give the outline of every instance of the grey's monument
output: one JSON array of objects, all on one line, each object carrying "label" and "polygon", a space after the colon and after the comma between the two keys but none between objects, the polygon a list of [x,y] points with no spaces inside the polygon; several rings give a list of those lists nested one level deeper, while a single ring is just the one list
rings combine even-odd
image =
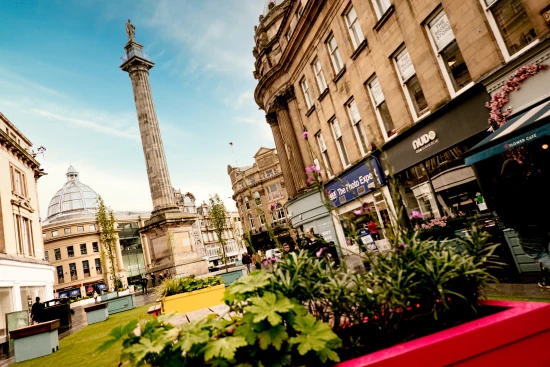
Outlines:
[{"label": "grey's monument", "polygon": [[129,74],[133,90],[140,132],[153,207],[150,220],[146,221],[140,232],[146,234],[147,242],[144,246],[149,246],[151,257],[151,267],[147,271],[162,271],[166,270],[174,274],[199,275],[208,273],[208,266],[202,245],[195,244],[192,226],[196,219],[196,214],[190,213],[185,213],[177,206],[173,188],[171,184],[167,163],[149,81],[149,71],[154,65],[149,56],[143,50],[143,46],[135,41],[135,28],[129,21],[125,24],[128,41],[125,47],[126,53],[122,58],[121,69]]}]

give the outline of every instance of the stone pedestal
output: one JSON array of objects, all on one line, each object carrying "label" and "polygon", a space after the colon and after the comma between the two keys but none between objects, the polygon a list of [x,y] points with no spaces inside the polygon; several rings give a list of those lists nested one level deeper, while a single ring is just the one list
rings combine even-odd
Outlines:
[{"label": "stone pedestal", "polygon": [[167,271],[172,274],[201,275],[208,273],[208,264],[204,258],[204,249],[198,247],[194,240],[192,226],[196,219],[194,215],[177,211],[172,212],[167,212],[153,216],[150,220],[145,222],[145,226],[140,230],[147,238],[154,256],[151,256],[151,272],[162,272]]}]

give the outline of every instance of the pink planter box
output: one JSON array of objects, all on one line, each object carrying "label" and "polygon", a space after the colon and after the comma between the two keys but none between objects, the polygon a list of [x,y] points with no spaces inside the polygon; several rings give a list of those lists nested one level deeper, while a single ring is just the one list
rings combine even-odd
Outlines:
[{"label": "pink planter box", "polygon": [[550,367],[550,304],[539,302],[485,301],[484,305],[506,307],[504,311],[405,343],[338,364],[337,367],[384,367],[407,366],[438,367],[450,365],[454,367],[524,366],[535,367]]}]

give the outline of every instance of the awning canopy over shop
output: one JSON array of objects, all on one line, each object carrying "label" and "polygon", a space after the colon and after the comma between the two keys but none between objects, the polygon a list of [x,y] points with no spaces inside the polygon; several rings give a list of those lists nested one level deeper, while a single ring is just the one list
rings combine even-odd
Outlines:
[{"label": "awning canopy over shop", "polygon": [[381,162],[384,170],[388,170],[392,173],[396,174],[447,150],[452,147],[486,131],[487,127],[488,110],[484,105],[491,99],[483,85],[477,84],[469,90],[453,99],[437,110],[405,131],[401,132],[385,144],[382,148],[383,152]]},{"label": "awning canopy over shop", "polygon": [[493,133],[471,149],[467,154],[468,155],[465,159],[465,164],[470,165],[517,147],[521,146],[540,138],[550,135],[550,99],[536,106],[535,106],[511,119]]}]

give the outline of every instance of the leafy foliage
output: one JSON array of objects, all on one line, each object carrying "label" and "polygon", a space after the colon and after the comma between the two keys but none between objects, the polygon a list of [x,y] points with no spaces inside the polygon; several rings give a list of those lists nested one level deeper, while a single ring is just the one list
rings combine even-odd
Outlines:
[{"label": "leafy foliage", "polygon": [[[493,255],[496,245],[489,244],[489,235],[473,226],[468,234],[459,238],[451,244],[422,239],[416,234],[398,234],[401,244],[393,246],[389,252],[368,254],[372,267],[370,272],[357,274],[338,266],[324,258],[313,257],[306,251],[291,253],[274,263],[271,271],[258,271],[239,279],[225,291],[224,301],[230,308],[230,313],[221,317],[212,317],[175,327],[170,324],[168,317],[164,316],[140,325],[140,337],[131,332],[124,337],[122,361],[135,366],[147,365],[156,366],[173,365],[202,366],[322,366],[363,353],[407,340],[417,335],[418,330],[427,332],[436,331],[474,317],[479,310],[478,301],[480,288],[495,280],[487,270],[498,265]],[[202,279],[185,278],[166,280],[164,294],[179,287],[189,289],[196,286],[191,283]],[[125,331],[134,330],[129,327],[113,332],[113,338],[119,338]]]},{"label": "leafy foliage", "polygon": [[115,252],[116,252],[117,238],[115,227],[115,219],[112,210],[107,209],[101,196],[99,196],[99,204],[96,219],[99,225],[100,233],[100,241],[103,248],[102,255],[102,259],[106,259],[108,260],[110,272],[114,280],[114,288],[117,290],[122,290],[122,282],[116,275],[116,270],[117,266]]},{"label": "leafy foliage", "polygon": [[123,343],[124,349],[121,359],[131,366],[151,365],[156,366],[173,365],[202,366],[299,366],[307,364],[321,366],[330,361],[335,362],[340,361],[335,351],[341,344],[340,340],[327,324],[310,315],[303,306],[279,293],[267,293],[262,297],[251,297],[242,308],[247,311],[242,315],[236,315],[228,319],[210,317],[175,327],[169,323],[169,317],[163,316],[140,325],[140,336],[134,334],[135,323],[112,333],[113,341],[120,339],[122,331],[127,332]]},{"label": "leafy foliage", "polygon": [[223,284],[223,279],[218,276],[200,278],[196,278],[192,276],[188,277],[174,278],[167,279],[162,282],[157,289],[157,294],[160,298],[169,296],[198,290]]}]

